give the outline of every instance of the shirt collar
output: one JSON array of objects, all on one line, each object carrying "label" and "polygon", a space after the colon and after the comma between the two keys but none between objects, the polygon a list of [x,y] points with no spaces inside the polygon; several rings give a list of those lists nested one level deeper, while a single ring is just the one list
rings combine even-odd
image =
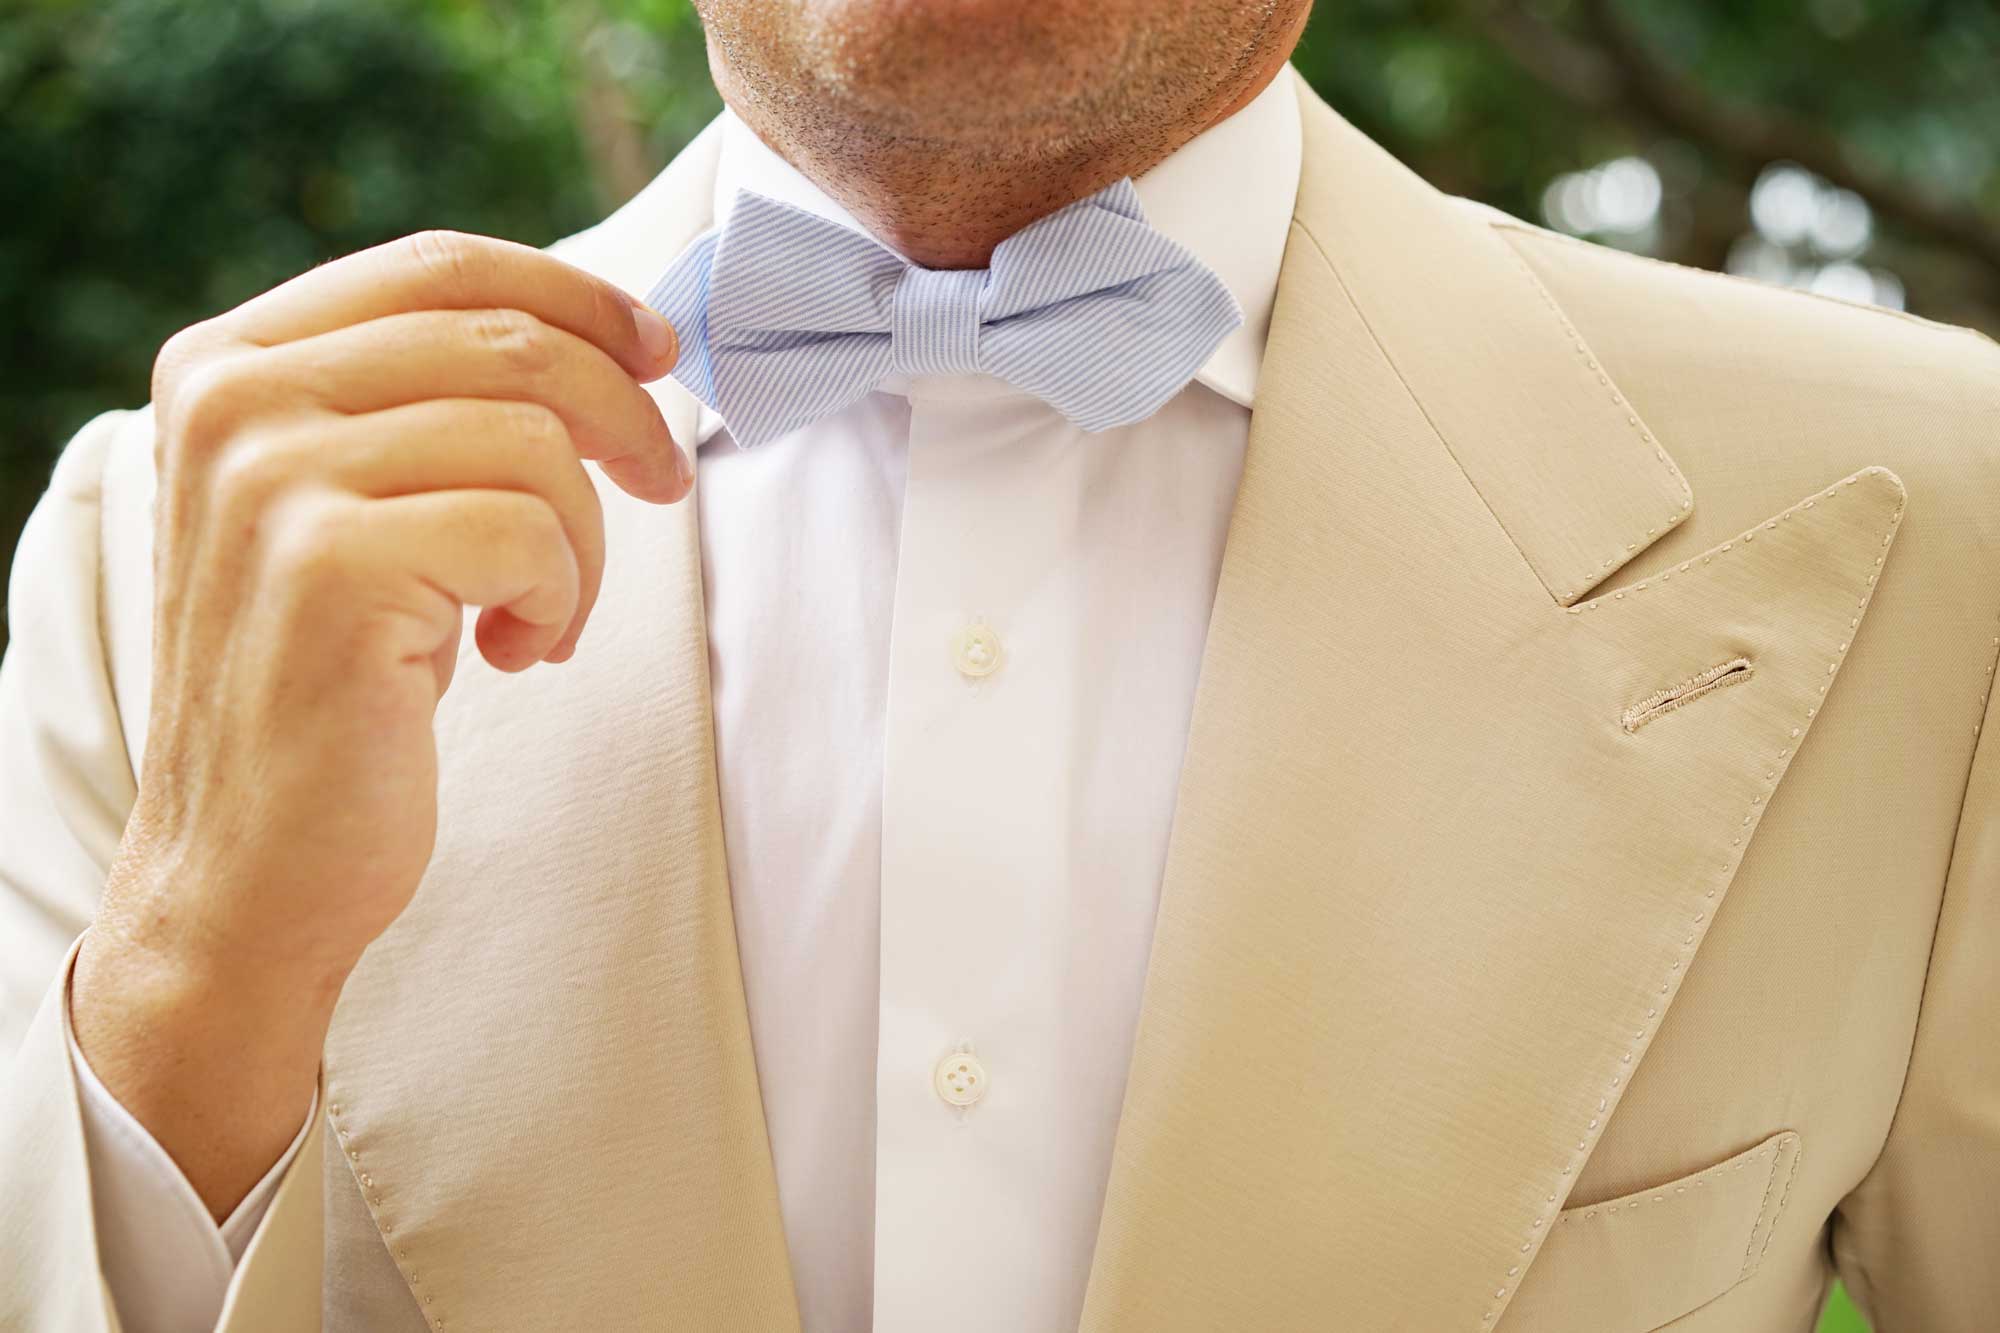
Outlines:
[{"label": "shirt collar", "polygon": [[[1211,389],[1245,408],[1253,403],[1301,168],[1301,136],[1295,79],[1287,66],[1251,101],[1174,152],[1134,181],[1147,221],[1207,265],[1224,282],[1245,314],[1244,322],[1225,338],[1195,377]],[[725,217],[738,189],[748,189],[807,210],[860,232],[868,232],[850,213],[764,143],[733,111],[725,109],[720,116],[721,143],[714,180],[713,217]],[[699,412],[696,445],[708,439],[723,422],[705,403]]]}]

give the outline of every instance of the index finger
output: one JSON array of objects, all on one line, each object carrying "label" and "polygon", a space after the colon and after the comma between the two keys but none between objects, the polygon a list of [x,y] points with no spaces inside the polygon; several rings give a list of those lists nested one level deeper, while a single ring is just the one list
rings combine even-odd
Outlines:
[{"label": "index finger", "polygon": [[596,344],[640,383],[656,379],[670,369],[677,355],[677,338],[666,320],[611,283],[532,247],[500,239],[450,231],[426,231],[330,261],[251,299],[215,322],[241,338],[267,346],[315,336],[390,315],[423,310],[514,308]]}]

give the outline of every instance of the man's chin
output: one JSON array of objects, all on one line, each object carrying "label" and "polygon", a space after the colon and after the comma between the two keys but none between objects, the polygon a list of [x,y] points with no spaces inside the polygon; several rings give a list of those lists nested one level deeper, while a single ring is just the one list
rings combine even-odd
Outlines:
[{"label": "man's chin", "polygon": [[1063,124],[1121,82],[1121,67],[1133,54],[1111,5],[1085,0],[1030,4],[1015,0],[702,0],[705,22],[743,82],[785,100],[807,97],[819,112],[858,131],[872,130],[931,141],[971,140]]}]

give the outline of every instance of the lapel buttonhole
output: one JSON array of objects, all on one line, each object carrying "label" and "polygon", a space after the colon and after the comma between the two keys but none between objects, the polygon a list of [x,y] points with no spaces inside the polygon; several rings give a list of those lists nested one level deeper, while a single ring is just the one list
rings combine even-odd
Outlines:
[{"label": "lapel buttonhole", "polygon": [[1654,719],[1714,690],[1747,680],[1754,670],[1751,661],[1747,656],[1739,656],[1712,666],[1677,684],[1658,691],[1623,711],[1621,720],[1625,731],[1632,734]]}]

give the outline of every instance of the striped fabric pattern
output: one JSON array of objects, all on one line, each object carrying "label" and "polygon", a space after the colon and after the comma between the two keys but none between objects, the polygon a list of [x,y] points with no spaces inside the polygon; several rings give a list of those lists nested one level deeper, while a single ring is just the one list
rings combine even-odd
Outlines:
[{"label": "striped fabric pattern", "polygon": [[747,448],[786,435],[865,396],[889,373],[988,373],[1042,399],[1083,430],[1095,432],[1144,420],[1181,389],[1244,316],[1224,283],[1190,253],[1146,223],[1134,183],[1127,177],[1029,225],[998,244],[986,270],[933,270],[915,266],[866,235],[808,211],[748,190],[739,190],[724,224],[698,238],[662,275],[645,300],[675,327],[682,349],[673,377],[720,414],[739,446]]}]

